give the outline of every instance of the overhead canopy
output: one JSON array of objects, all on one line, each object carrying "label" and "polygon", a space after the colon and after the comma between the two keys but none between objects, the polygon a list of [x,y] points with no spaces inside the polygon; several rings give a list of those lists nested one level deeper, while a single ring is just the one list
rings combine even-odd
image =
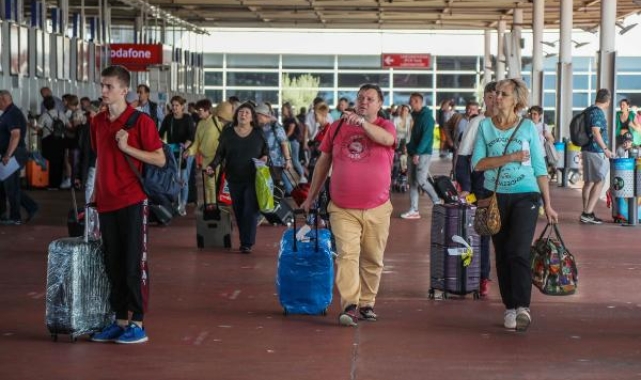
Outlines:
[{"label": "overhead canopy", "polygon": [[[504,19],[510,26],[514,9],[523,9],[523,29],[532,29],[532,0],[146,0],[150,3],[190,23],[202,27],[289,28],[363,29],[466,30],[495,29],[498,21]],[[617,1],[613,0],[574,0],[574,27],[593,31],[599,26],[601,1]],[[560,22],[560,0],[545,0],[545,29],[558,29]],[[124,7],[122,1],[108,0],[112,6],[112,18],[117,24],[122,20],[133,20],[132,8]],[[618,0],[617,19],[622,19],[641,10],[640,0]],[[70,0],[70,6],[79,7],[81,0]],[[83,0],[86,5],[92,4],[90,0]],[[92,13],[87,8],[86,13]],[[130,7],[131,1],[126,2]]]}]

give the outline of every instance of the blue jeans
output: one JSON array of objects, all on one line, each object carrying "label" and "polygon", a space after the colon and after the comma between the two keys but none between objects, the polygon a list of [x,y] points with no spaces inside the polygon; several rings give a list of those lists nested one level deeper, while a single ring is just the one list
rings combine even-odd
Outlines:
[{"label": "blue jeans", "polygon": [[[20,170],[18,170],[2,182],[5,195],[9,202],[9,219],[16,221],[18,220],[22,220],[20,209],[21,206],[25,208],[28,213],[32,214],[37,211],[38,207],[37,203],[26,193],[23,193],[20,186]],[[4,202],[1,196],[0,201]]]},{"label": "blue jeans", "polygon": [[180,194],[180,200],[179,204],[182,206],[186,205],[188,199],[189,191],[189,181],[192,165],[193,167],[194,156],[189,155],[186,160],[186,168],[181,170],[181,180],[183,181],[182,188]]},{"label": "blue jeans", "polygon": [[300,142],[297,140],[290,140],[291,152],[292,161],[294,169],[297,171],[300,176],[304,176],[304,170],[300,162]]}]

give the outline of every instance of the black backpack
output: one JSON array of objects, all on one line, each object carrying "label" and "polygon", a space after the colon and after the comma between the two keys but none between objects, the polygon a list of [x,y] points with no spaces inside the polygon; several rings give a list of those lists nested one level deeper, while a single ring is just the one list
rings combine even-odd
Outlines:
[{"label": "black backpack", "polygon": [[55,117],[51,116],[52,120],[51,131],[52,135],[57,138],[63,138],[65,135],[65,130],[66,128],[64,123],[59,117]]},{"label": "black backpack", "polygon": [[[175,202],[181,189],[178,166],[171,147],[167,144],[163,144],[163,151],[165,156],[166,162],[163,168],[154,165],[144,164],[142,175],[133,164],[129,156],[124,154],[130,167],[134,172],[140,181],[144,191],[152,203],[163,205],[169,205]],[[135,109],[123,127],[123,129],[128,130],[134,127],[142,112]]]},{"label": "black backpack", "polygon": [[591,126],[589,125],[591,121],[590,118],[590,113],[593,108],[593,106],[587,108],[572,118],[570,124],[570,135],[571,141],[574,145],[582,147],[588,145],[592,139]]}]

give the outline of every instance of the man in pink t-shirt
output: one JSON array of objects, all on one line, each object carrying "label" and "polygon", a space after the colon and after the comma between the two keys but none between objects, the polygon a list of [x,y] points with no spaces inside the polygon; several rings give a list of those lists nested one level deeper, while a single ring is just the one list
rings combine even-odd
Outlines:
[{"label": "man in pink t-shirt", "polygon": [[378,116],[384,100],[379,85],[365,84],[359,89],[355,112],[344,111],[342,118],[331,125],[320,147],[321,155],[316,164],[308,197],[301,207],[308,211],[332,168],[332,173],[330,185],[331,200],[328,210],[338,253],[336,261],[336,286],[340,294],[342,311],[338,320],[344,326],[356,326],[359,319],[375,321],[377,317],[373,310],[383,268],[383,258],[388,236],[392,209],[389,192],[394,151],[396,144],[396,131],[392,122]]}]

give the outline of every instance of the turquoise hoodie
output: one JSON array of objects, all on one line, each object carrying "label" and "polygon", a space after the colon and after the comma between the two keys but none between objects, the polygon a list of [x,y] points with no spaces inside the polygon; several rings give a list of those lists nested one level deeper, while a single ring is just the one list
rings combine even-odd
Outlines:
[{"label": "turquoise hoodie", "polygon": [[431,156],[433,149],[434,132],[435,122],[431,111],[426,105],[419,111],[411,114],[414,121],[414,125],[412,129],[410,141],[407,146],[408,155],[423,155],[427,154]]}]

